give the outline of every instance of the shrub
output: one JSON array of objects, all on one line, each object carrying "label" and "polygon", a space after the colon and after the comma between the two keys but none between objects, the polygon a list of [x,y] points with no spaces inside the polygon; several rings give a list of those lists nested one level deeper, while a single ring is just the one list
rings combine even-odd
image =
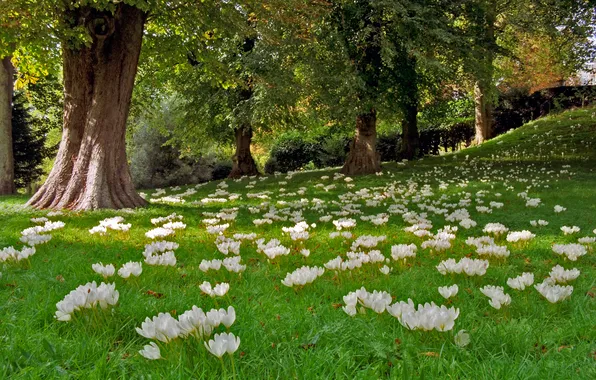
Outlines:
[{"label": "shrub", "polygon": [[269,159],[265,166],[265,172],[271,174],[276,171],[285,172],[299,170],[311,161],[318,167],[320,164],[320,159],[319,154],[321,150],[319,145],[313,142],[308,141],[298,134],[287,134],[280,137],[271,150]]},{"label": "shrub", "polygon": [[398,161],[400,158],[399,151],[400,153],[401,139],[401,133],[397,131],[394,131],[383,134],[379,134],[377,138],[377,145],[376,150],[380,153],[381,161]]}]

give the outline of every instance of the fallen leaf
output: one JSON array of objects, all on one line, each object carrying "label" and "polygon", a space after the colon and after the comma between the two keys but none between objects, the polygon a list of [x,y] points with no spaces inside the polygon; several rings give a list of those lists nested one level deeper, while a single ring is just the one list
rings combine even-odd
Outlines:
[{"label": "fallen leaf", "polygon": [[164,294],[160,293],[150,290],[149,289],[146,293],[146,294],[154,297],[158,299],[162,298]]},{"label": "fallen leaf", "polygon": [[64,282],[65,281],[62,275],[58,275],[57,277],[56,275],[56,280],[60,282]]}]

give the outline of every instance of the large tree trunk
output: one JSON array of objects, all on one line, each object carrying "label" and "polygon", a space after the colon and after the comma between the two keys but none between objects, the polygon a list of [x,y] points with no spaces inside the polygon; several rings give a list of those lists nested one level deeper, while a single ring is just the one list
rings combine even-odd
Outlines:
[{"label": "large tree trunk", "polygon": [[235,129],[235,136],[236,152],[233,158],[233,165],[232,170],[229,175],[229,178],[238,178],[244,176],[253,176],[259,174],[258,170],[250,150],[252,138],[252,129],[250,125],[247,125],[243,127]]},{"label": "large tree trunk", "polygon": [[65,101],[63,134],[55,164],[47,180],[37,193],[30,199],[29,204],[37,208],[84,210],[104,208],[122,208],[142,206],[146,203],[135,191],[126,158],[125,143],[126,124],[139,57],[146,14],[137,8],[119,2],[114,13],[102,12],[92,8],[78,8],[69,18],[86,27],[94,40],[90,46],[74,50],[65,42],[63,50]]},{"label": "large tree trunk", "polygon": [[356,121],[356,131],[355,136],[350,146],[350,150],[343,167],[341,173],[349,175],[372,174],[381,171],[380,164],[380,155],[376,149],[376,111],[371,109],[371,112],[357,116]]},{"label": "large tree trunk", "polygon": [[496,18],[496,2],[489,2],[489,7],[486,12],[485,19],[484,39],[486,44],[484,56],[480,64],[484,66],[480,69],[482,73],[475,83],[474,91],[475,113],[475,135],[474,144],[478,145],[492,137],[493,128],[492,105],[493,82],[494,66],[494,50],[496,46],[495,34],[494,33]]},{"label": "large tree trunk", "polygon": [[15,192],[14,179],[14,164],[12,134],[12,107],[13,85],[13,68],[10,56],[3,58],[0,62],[0,195],[11,194]]}]

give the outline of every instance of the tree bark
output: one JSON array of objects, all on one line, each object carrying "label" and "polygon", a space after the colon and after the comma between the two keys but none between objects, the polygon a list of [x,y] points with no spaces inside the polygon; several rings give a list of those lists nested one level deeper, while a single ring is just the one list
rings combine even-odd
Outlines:
[{"label": "tree bark", "polygon": [[376,111],[372,109],[369,113],[358,115],[356,119],[356,131],[355,136],[350,145],[350,149],[344,165],[341,170],[342,174],[349,175],[372,174],[381,171],[380,164],[380,155],[376,149]]},{"label": "tree bark", "polygon": [[146,14],[139,9],[119,2],[114,13],[88,8],[77,8],[74,14],[65,16],[76,21],[76,26],[85,26],[93,39],[91,45],[74,50],[65,41],[63,50],[65,99],[63,134],[55,164],[46,182],[27,204],[37,208],[84,210],[107,208],[124,208],[141,206],[147,204],[135,191],[126,157],[125,144],[126,121],[128,114],[141,46]]},{"label": "tree bark", "polygon": [[0,60],[0,195],[11,194],[15,193],[14,176],[14,164],[12,134],[12,108],[13,86],[13,75],[14,73],[10,55]]},{"label": "tree bark", "polygon": [[417,122],[418,104],[410,104],[405,107],[405,116],[402,125],[402,137],[400,155],[403,158],[410,160],[418,156],[419,152],[419,134],[417,126]]},{"label": "tree bark", "polygon": [[482,73],[475,83],[474,91],[475,113],[475,135],[474,144],[478,145],[492,137],[493,124],[492,109],[492,101],[491,96],[493,84],[494,64],[494,49],[496,45],[495,34],[496,10],[496,2],[489,2],[489,6],[485,14],[484,43],[486,44],[484,56],[481,60],[482,69]]},{"label": "tree bark", "polygon": [[488,139],[487,129],[486,108],[486,95],[482,85],[481,85],[480,81],[476,81],[474,88],[474,94],[475,116],[475,135],[474,144],[479,145]]},{"label": "tree bark", "polygon": [[235,136],[236,152],[233,158],[233,165],[232,170],[229,175],[229,178],[238,178],[244,176],[252,176],[260,174],[250,151],[252,137],[252,129],[250,125],[247,125],[243,127],[235,129]]}]

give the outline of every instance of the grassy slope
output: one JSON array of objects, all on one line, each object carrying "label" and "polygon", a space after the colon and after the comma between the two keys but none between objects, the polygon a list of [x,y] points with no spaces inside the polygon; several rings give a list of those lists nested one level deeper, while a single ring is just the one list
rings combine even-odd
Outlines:
[{"label": "grassy slope", "polygon": [[[240,252],[248,268],[241,277],[226,271],[203,273],[197,268],[202,258],[223,258],[200,223],[204,211],[217,211],[221,206],[193,206],[188,203],[214,192],[216,183],[208,184],[181,206],[154,205],[124,217],[134,225],[130,233],[96,237],[86,231],[103,218],[120,214],[112,211],[71,214],[56,218],[67,223],[27,264],[0,264],[0,377],[158,378],[221,377],[221,365],[200,346],[196,351],[188,340],[179,344],[180,355],[170,351],[168,361],[149,362],[136,353],[147,341],[133,330],[146,317],[167,311],[180,313],[195,304],[203,308],[235,306],[238,318],[231,330],[243,340],[235,363],[242,378],[366,378],[414,376],[466,378],[596,378],[596,259],[593,250],[575,263],[565,262],[550,250],[553,242],[573,242],[577,237],[562,236],[561,225],[577,225],[583,229],[578,236],[592,235],[596,224],[596,108],[541,119],[481,146],[452,155],[427,159],[404,166],[385,164],[385,175],[356,178],[356,189],[364,187],[381,189],[396,181],[398,189],[410,181],[431,185],[435,195],[425,200],[428,204],[445,194],[449,203],[457,203],[463,192],[489,191],[483,200],[504,202],[506,206],[487,215],[475,212],[475,201],[469,209],[478,226],[469,230],[460,229],[452,248],[442,255],[422,250],[406,269],[395,264],[390,276],[381,275],[376,264],[336,276],[329,272],[297,292],[279,284],[286,273],[302,265],[320,265],[349,249],[349,244],[327,239],[334,226],[318,222],[319,214],[305,210],[306,221],[319,224],[306,245],[312,252],[308,259],[294,253],[271,264],[246,241]],[[142,276],[132,281],[114,278],[121,299],[112,316],[68,323],[54,321],[55,304],[78,285],[100,278],[91,271],[91,264],[100,261],[118,266],[130,260],[140,261],[151,218],[175,212],[183,214],[188,228],[178,234],[177,268],[145,267]],[[444,303],[436,288],[458,282],[461,292],[450,303],[462,310],[452,333],[425,333],[406,330],[390,315],[371,312],[351,318],[341,310],[342,296],[360,287],[388,291],[398,300]],[[464,242],[468,236],[482,236],[482,227],[489,222],[502,222],[512,230],[530,229],[538,236],[526,246],[509,246],[512,254],[506,261],[493,260],[485,277],[441,276],[433,266],[446,257],[459,258],[473,252]],[[552,306],[532,288],[520,293],[505,286],[506,279],[531,270],[539,283],[555,264],[581,269],[571,300]],[[28,219],[46,213],[21,208],[25,197],[0,197],[0,246],[17,245],[21,230],[32,225]],[[355,234],[387,235],[388,240],[378,248],[389,258],[391,244],[423,241],[402,231],[407,224],[396,214],[381,229],[359,219]],[[329,193],[313,187],[329,171],[297,174],[283,186],[290,192],[303,185],[308,188],[306,195],[284,199],[317,198],[330,201],[348,190],[342,181]],[[243,208],[229,232],[256,232],[264,238],[280,237],[281,225],[290,226],[290,222],[255,228],[250,220],[256,217]],[[493,310],[478,289],[487,284],[503,285],[514,301],[503,310]],[[197,286],[203,281],[229,281],[232,287],[227,297],[215,301],[201,294]],[[278,193],[283,176],[259,181],[251,192],[267,190]],[[452,334],[461,329],[469,330],[473,342],[464,349],[454,346]],[[541,197],[543,206],[529,209],[516,193],[527,190],[531,197]],[[386,211],[391,201],[377,207],[363,207],[366,216]],[[246,193],[245,182],[230,182],[229,192]],[[551,223],[546,227],[532,228],[528,221],[543,218]],[[253,199],[227,203],[224,207],[260,204]],[[429,213],[435,230],[446,224],[443,218]],[[554,214],[555,203],[567,207],[566,213]],[[449,184],[445,191],[437,190],[441,180]],[[148,290],[164,294],[160,299],[147,294]],[[421,212],[412,202],[408,208]]]}]

